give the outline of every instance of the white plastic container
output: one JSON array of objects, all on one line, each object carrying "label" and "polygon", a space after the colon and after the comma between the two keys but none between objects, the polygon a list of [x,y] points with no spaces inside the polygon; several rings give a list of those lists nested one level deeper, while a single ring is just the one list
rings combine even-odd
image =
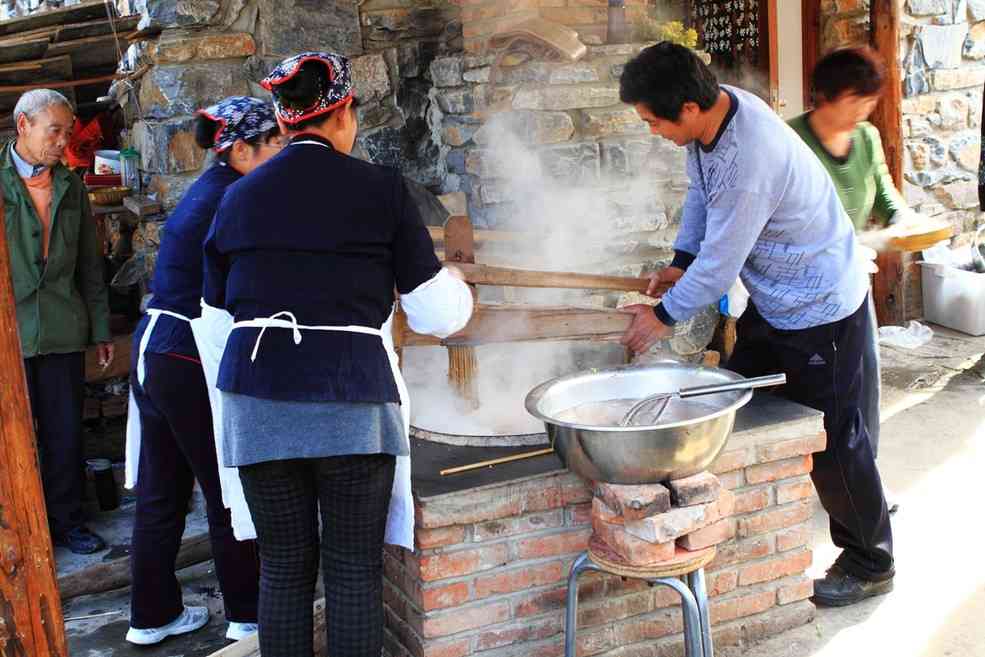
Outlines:
[{"label": "white plastic container", "polygon": [[974,336],[985,335],[985,274],[968,271],[945,265],[921,262],[924,317],[927,321]]}]

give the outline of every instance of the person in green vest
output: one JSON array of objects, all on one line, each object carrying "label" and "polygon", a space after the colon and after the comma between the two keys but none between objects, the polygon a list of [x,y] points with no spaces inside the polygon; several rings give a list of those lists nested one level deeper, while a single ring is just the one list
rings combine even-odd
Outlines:
[{"label": "person in green vest", "polygon": [[75,120],[73,108],[63,95],[48,88],[26,92],[16,104],[13,115],[18,136],[0,150],[0,181],[4,197],[5,228],[18,327],[32,412],[37,427],[37,443],[49,525],[54,544],[84,555],[105,549],[105,542],[85,526],[82,506],[84,482],[82,419],[84,395],[84,354],[88,345],[98,345],[98,359],[105,368],[113,358],[103,256],[86,189],[80,178],[61,163]]},{"label": "person in green vest", "polygon": [[[878,55],[869,46],[834,50],[817,63],[812,74],[816,105],[815,109],[790,120],[789,124],[815,153],[831,177],[843,206],[857,233],[885,227],[902,218],[909,209],[890,176],[878,130],[867,120],[877,105],[885,84],[885,67]],[[874,455],[878,453],[879,435],[879,401],[881,389],[878,343],[875,339],[863,355],[863,374],[872,385],[866,386],[871,392],[866,401],[864,415]],[[877,320],[872,306],[870,312],[873,323]],[[891,513],[897,506],[890,503]]]}]

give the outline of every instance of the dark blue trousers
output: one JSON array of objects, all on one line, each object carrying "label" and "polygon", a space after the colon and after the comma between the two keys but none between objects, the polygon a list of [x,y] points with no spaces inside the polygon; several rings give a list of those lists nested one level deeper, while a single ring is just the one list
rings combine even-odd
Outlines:
[{"label": "dark blue trousers", "polygon": [[782,372],[787,374],[787,385],[777,388],[777,394],[823,412],[827,441],[826,449],[813,455],[812,478],[822,504],[829,515],[832,541],[843,550],[836,562],[846,572],[870,580],[885,579],[894,573],[892,535],[888,510],[868,433],[865,412],[868,401],[863,353],[871,347],[873,326],[867,299],[851,316],[837,322],[800,330],[779,330],[771,327],[752,304],[738,321],[736,348],[728,364],[729,369],[749,377]]},{"label": "dark blue trousers", "polygon": [[257,622],[259,562],[254,541],[237,541],[233,534],[230,516],[222,501],[210,405],[204,376],[200,363],[178,357],[147,353],[145,357],[146,366],[145,385],[141,388],[132,374],[131,381],[140,413],[142,436],[137,488],[137,504],[133,530],[131,559],[132,581],[130,626],[143,629],[159,627],[173,621],[183,610],[181,590],[174,571],[194,482],[197,478],[205,499],[213,557],[224,601],[226,620],[242,622]]}]

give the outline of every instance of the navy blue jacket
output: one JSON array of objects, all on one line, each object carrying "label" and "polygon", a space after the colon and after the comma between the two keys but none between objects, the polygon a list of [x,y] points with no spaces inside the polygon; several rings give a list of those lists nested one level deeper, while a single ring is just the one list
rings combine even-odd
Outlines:
[{"label": "navy blue jacket", "polygon": [[[227,188],[242,177],[234,168],[218,162],[203,173],[191,186],[166,221],[151,286],[153,294],[149,307],[171,311],[193,319],[199,316],[203,282],[203,267],[202,246],[220,201]],[[147,353],[175,354],[197,359],[198,353],[189,323],[162,314],[158,320],[147,346]],[[146,315],[139,324],[134,336],[133,357],[135,360],[140,341],[149,321]]]},{"label": "navy blue jacket", "polygon": [[[380,328],[391,312],[395,287],[401,294],[409,292],[441,271],[431,239],[399,173],[338,153],[324,139],[305,134],[227,190],[205,243],[204,301],[229,311],[238,322],[271,315],[290,310],[301,325],[355,325]],[[302,342],[295,345],[290,329],[270,328],[265,333],[254,364],[250,359],[259,329],[242,327],[231,333],[220,367],[218,387],[222,390],[261,398],[300,401],[398,402],[399,398],[384,346],[378,336],[320,331],[302,331]]]}]

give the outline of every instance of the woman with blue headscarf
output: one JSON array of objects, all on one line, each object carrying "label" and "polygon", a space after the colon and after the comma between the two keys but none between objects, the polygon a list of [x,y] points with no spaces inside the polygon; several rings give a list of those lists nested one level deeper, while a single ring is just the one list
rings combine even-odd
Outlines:
[{"label": "woman with blue headscarf", "polygon": [[137,502],[131,552],[132,583],[130,627],[125,640],[138,645],[156,644],[169,636],[191,632],[209,623],[207,607],[185,607],[174,570],[194,481],[198,481],[205,499],[212,550],[228,623],[226,637],[238,640],[256,631],[258,587],[258,558],[254,541],[236,541],[221,491],[209,396],[190,321],[199,316],[203,276],[202,245],[226,188],[264,163],[282,148],[280,133],[271,104],[252,97],[229,97],[199,112],[195,134],[198,145],[215,153],[214,161],[192,185],[165,224],[152,285],[153,298],[135,333],[131,379],[132,394],[127,440],[127,487],[136,489]]}]

